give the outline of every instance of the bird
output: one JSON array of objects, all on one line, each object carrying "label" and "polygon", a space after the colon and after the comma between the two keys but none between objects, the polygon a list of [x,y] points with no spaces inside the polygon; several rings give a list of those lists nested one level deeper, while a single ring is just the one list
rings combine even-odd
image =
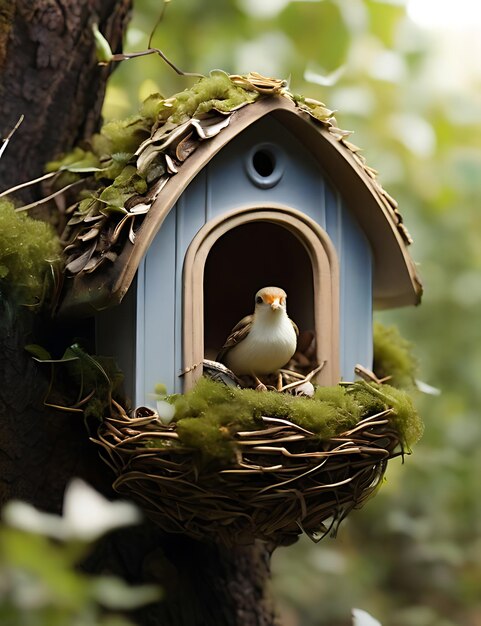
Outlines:
[{"label": "bird", "polygon": [[232,330],[217,357],[217,361],[223,363],[237,376],[251,375],[255,378],[263,375],[272,374],[288,363],[295,352],[299,331],[297,325],[288,317],[286,307],[287,294],[283,289],[272,286],[261,288],[255,295],[255,308],[254,313],[243,318]]}]

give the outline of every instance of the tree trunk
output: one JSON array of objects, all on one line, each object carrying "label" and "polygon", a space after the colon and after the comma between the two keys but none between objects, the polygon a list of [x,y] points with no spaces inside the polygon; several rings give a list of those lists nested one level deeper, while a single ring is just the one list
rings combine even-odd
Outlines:
[{"label": "tree trunk", "polygon": [[[25,118],[3,156],[0,177],[0,191],[22,182],[31,180],[41,175],[46,162],[98,130],[106,82],[111,68],[97,66],[91,26],[95,21],[115,52],[121,49],[122,36],[132,0],[0,0],[0,105],[1,135],[5,137],[23,113]],[[39,189],[29,188],[17,194],[26,202],[33,200]]]},{"label": "tree trunk", "polygon": [[[0,190],[43,174],[44,163],[60,152],[69,150],[76,142],[99,128],[101,108],[109,69],[98,67],[95,55],[95,47],[90,25],[96,20],[115,48],[120,48],[131,0],[0,0],[0,116],[3,136],[7,135],[21,114],[25,115],[24,122],[13,137],[1,159]],[[78,424],[71,415],[46,410],[42,402],[48,386],[48,371],[35,364],[24,350],[25,344],[33,342],[34,326],[44,335],[48,324],[27,311],[5,301],[0,292],[0,417],[0,502],[13,497],[23,498],[45,509],[59,511],[66,482],[73,475],[84,474],[89,464],[85,459],[97,457],[90,450],[82,423]],[[38,197],[39,187],[31,187],[14,196],[27,202]]]},{"label": "tree trunk", "polygon": [[25,349],[25,345],[35,342],[43,343],[50,320],[37,319],[31,312],[5,300],[0,293],[0,505],[13,498],[28,501],[40,509],[60,513],[65,487],[71,477],[80,476],[103,492],[109,489],[109,478],[104,465],[91,445],[81,416],[48,408],[43,403],[48,391],[50,370],[48,366],[36,363]]},{"label": "tree trunk", "polygon": [[93,571],[103,571],[107,563],[108,571],[121,576],[133,584],[147,583],[160,585],[163,590],[163,599],[160,603],[148,606],[138,611],[134,617],[136,625],[149,626],[279,626],[269,588],[271,550],[261,542],[252,545],[229,548],[195,541],[180,535],[167,535],[160,533],[153,524],[147,522],[137,528],[118,531],[104,541],[86,565],[86,569]]},{"label": "tree trunk", "polygon": [[[25,118],[1,158],[0,191],[41,175],[46,162],[96,131],[100,124],[100,114],[109,68],[100,68],[96,63],[91,25],[95,21],[115,52],[119,50],[131,0],[0,0],[0,133],[5,137],[23,113]],[[81,476],[103,493],[112,495],[110,470],[99,460],[96,448],[90,442],[81,417],[46,407],[43,402],[49,386],[49,368],[35,363],[24,349],[26,344],[51,339],[59,348],[83,333],[81,327],[64,328],[5,301],[0,295],[0,505],[11,498],[21,498],[44,510],[60,513],[64,489],[70,477]],[[165,589],[164,601],[137,612],[136,623],[141,626],[274,626],[276,620],[268,595],[270,551],[263,545],[226,549],[193,541],[183,536],[165,537],[149,522],[137,528],[122,531],[105,538],[85,567],[93,571],[113,571],[132,583],[157,582]],[[41,190],[34,185],[15,195],[25,203],[37,199]]]}]

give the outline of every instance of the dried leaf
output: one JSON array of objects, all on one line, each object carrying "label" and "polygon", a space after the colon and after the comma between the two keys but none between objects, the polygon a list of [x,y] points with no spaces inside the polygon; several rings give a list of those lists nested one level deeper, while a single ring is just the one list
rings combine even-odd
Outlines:
[{"label": "dried leaf", "polygon": [[152,144],[147,146],[139,155],[137,159],[137,168],[140,174],[145,174],[151,164],[157,157],[163,153],[163,148]]},{"label": "dried leaf", "polygon": [[148,139],[142,143],[134,155],[138,156],[150,145],[155,144],[157,148],[163,150],[176,140],[180,140],[189,130],[191,123],[191,119],[182,124],[176,124],[172,122],[167,122],[157,130],[154,133],[150,139]]},{"label": "dried leaf", "polygon": [[135,242],[134,222],[134,221],[135,220],[132,220],[130,226],[129,235],[129,239],[132,244],[136,243]]},{"label": "dried leaf", "polygon": [[103,171],[103,168],[92,166],[78,164],[78,165],[73,164],[68,166],[63,167],[58,171],[68,171],[74,173],[87,173],[98,172]]},{"label": "dried leaf", "polygon": [[85,219],[84,215],[79,213],[75,213],[70,219],[67,223],[67,226],[72,226],[77,225],[85,221]]},{"label": "dried leaf", "polygon": [[122,230],[124,226],[129,219],[132,219],[136,216],[132,215],[134,214],[128,213],[121,219],[113,231],[113,232],[110,238],[110,245],[113,245],[117,241]]},{"label": "dried leaf", "polygon": [[377,177],[378,173],[378,171],[371,167],[367,165],[364,166],[364,170],[370,177],[370,178],[374,179]]},{"label": "dried leaf", "polygon": [[402,236],[404,241],[409,245],[413,244],[413,240],[409,232],[403,223],[399,223],[398,226],[398,230]]},{"label": "dried leaf", "polygon": [[387,192],[386,192],[384,188],[380,188],[382,189],[382,194],[390,205],[395,209],[397,209],[398,208],[398,204],[396,200]]},{"label": "dried leaf", "polygon": [[231,117],[230,116],[221,118],[217,115],[209,118],[197,119],[192,119],[192,124],[195,128],[200,138],[205,140],[211,138],[219,133],[223,129],[229,125]]},{"label": "dried leaf", "polygon": [[84,223],[87,224],[98,222],[105,219],[105,216],[101,214],[97,214],[95,215],[90,215],[84,218]]},{"label": "dried leaf", "polygon": [[95,250],[96,246],[95,241],[88,249],[79,256],[70,261],[66,266],[66,271],[72,274],[77,274],[82,271],[87,264],[91,258]]},{"label": "dried leaf", "polygon": [[354,132],[352,131],[344,130],[339,128],[336,126],[330,126],[329,128],[329,132],[339,140],[346,138],[344,137],[348,137]]},{"label": "dried leaf", "polygon": [[85,266],[83,269],[83,272],[88,273],[90,273],[94,271],[102,264],[104,260],[104,256],[93,256]]},{"label": "dried leaf", "polygon": [[174,174],[178,173],[178,169],[170,155],[166,154],[165,155],[165,159],[167,167],[167,171],[171,174],[175,175]]},{"label": "dried leaf", "polygon": [[99,233],[99,228],[95,227],[96,228],[92,228],[82,235],[77,235],[77,239],[83,242],[89,241],[97,237]]},{"label": "dried leaf", "polygon": [[159,179],[152,187],[149,191],[144,197],[149,200],[155,200],[161,191],[170,179],[169,175],[165,175]]},{"label": "dried leaf", "polygon": [[145,203],[141,203],[134,206],[130,209],[130,213],[134,215],[141,215],[146,214],[149,210],[151,206],[151,203],[147,204]]},{"label": "dried leaf", "polygon": [[343,139],[342,142],[352,153],[356,153],[362,150],[361,148],[354,144],[350,142],[345,139]]},{"label": "dried leaf", "polygon": [[193,138],[193,134],[192,131],[189,135],[180,141],[176,148],[176,157],[179,162],[185,161],[195,150],[199,146],[200,142],[199,140]]},{"label": "dried leaf", "polygon": [[253,90],[259,93],[270,95],[278,94],[287,87],[287,80],[266,77],[256,72],[251,72],[246,75],[230,75],[229,78],[235,85],[249,90]]}]

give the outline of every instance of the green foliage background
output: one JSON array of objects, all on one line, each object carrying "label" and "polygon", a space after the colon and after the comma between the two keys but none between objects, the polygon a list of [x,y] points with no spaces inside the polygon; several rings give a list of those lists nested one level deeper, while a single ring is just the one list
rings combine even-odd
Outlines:
[{"label": "green foliage background", "polygon": [[[274,587],[282,602],[286,626],[340,626],[350,623],[350,607],[359,606],[391,626],[478,626],[481,622],[481,500],[479,492],[481,430],[479,373],[481,369],[481,215],[476,201],[481,195],[481,108],[479,76],[453,76],[447,48],[408,20],[402,0],[327,0],[313,1],[263,0],[172,0],[152,42],[183,70],[206,73],[214,67],[241,74],[252,70],[289,79],[292,90],[324,101],[330,108],[339,109],[338,118],[341,127],[355,130],[353,141],[364,148],[369,164],[380,169],[381,181],[395,198],[416,241],[412,250],[425,284],[425,296],[421,308],[379,314],[380,321],[396,323],[415,347],[423,380],[441,389],[441,396],[420,396],[416,402],[427,427],[424,436],[404,465],[392,462],[384,489],[361,511],[351,515],[335,540],[326,539],[318,547],[303,541],[290,548],[279,550],[274,557]],[[105,106],[106,119],[134,112],[139,101],[155,90],[168,95],[191,84],[191,79],[179,77],[156,56],[125,62],[112,77]],[[148,35],[159,13],[158,0],[137,0],[125,50],[140,50],[146,48]]]}]

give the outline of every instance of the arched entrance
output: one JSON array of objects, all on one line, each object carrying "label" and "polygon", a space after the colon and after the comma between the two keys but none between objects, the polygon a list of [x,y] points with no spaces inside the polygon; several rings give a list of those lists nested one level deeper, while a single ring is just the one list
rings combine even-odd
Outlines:
[{"label": "arched entrance", "polygon": [[316,379],[319,384],[336,384],[339,379],[339,279],[336,253],[326,233],[312,220],[297,210],[281,205],[263,207],[249,207],[238,209],[205,224],[193,239],[185,257],[184,266],[183,351],[186,389],[190,388],[202,373],[201,363],[204,357],[214,358],[231,328],[242,317],[252,312],[254,294],[261,287],[272,284],[281,287],[288,293],[288,312],[301,329],[315,331],[318,363],[326,363]]}]

